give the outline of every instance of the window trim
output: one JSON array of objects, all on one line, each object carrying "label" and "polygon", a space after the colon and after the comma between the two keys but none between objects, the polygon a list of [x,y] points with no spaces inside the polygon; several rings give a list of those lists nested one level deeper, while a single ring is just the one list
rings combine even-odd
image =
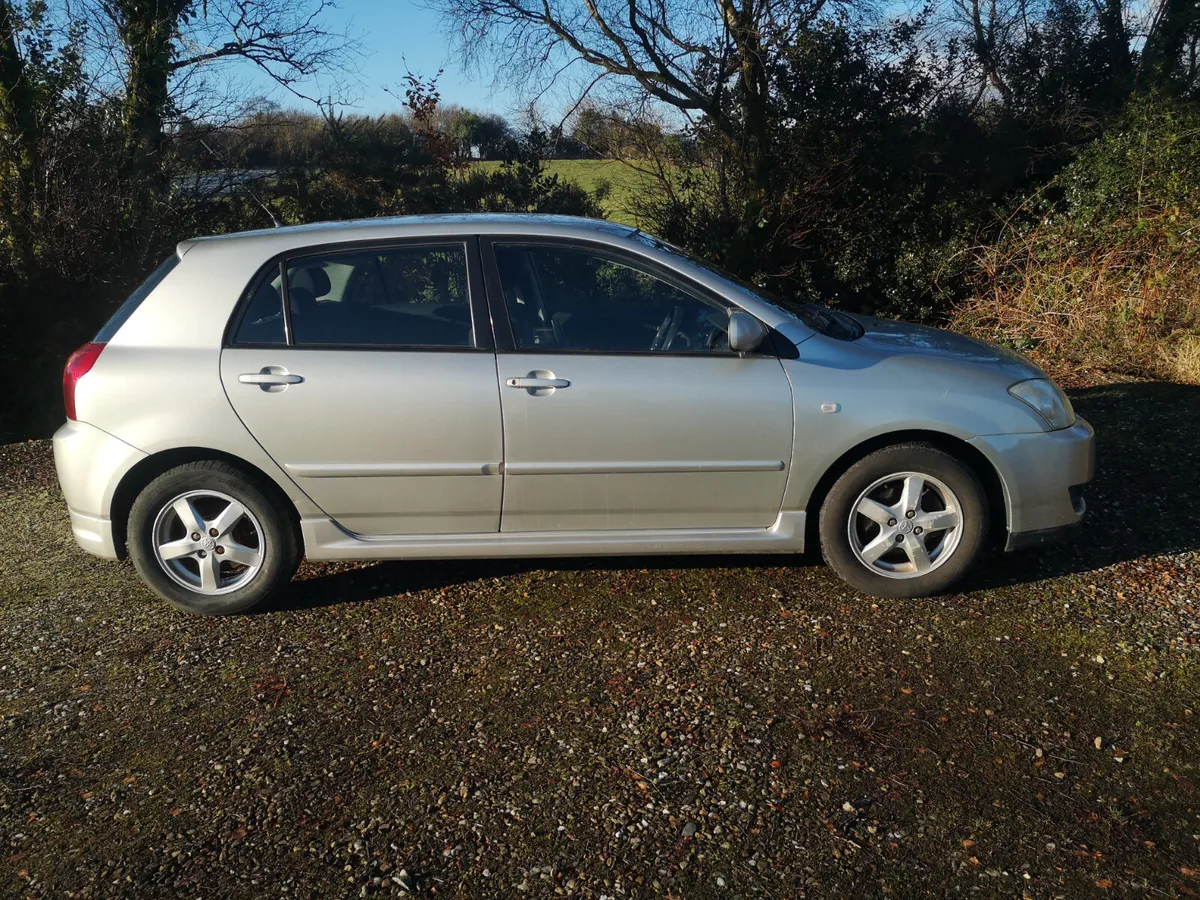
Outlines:
[{"label": "window trim", "polygon": [[[495,352],[495,339],[478,248],[478,238],[473,235],[446,235],[336,242],[295,247],[273,255],[262,264],[248,283],[228,321],[222,343],[222,349],[285,349],[291,351],[358,350],[380,352]],[[416,248],[421,247],[457,247],[463,250],[467,273],[468,304],[471,316],[472,343],[468,345],[337,344],[297,344],[294,339],[286,273],[288,264],[293,261],[312,257],[368,251]],[[264,281],[279,275],[281,282],[281,299],[284,317],[285,343],[239,342],[236,337],[255,293]]]},{"label": "window trim", "polygon": [[284,345],[290,347],[294,346],[294,337],[291,320],[292,316],[290,302],[290,286],[288,282],[287,271],[288,267],[286,258],[281,257],[278,262],[277,267],[278,276],[280,280],[280,292],[285,340]]},{"label": "window trim", "polygon": [[588,252],[626,266],[641,270],[679,290],[714,302],[730,311],[749,312],[732,300],[700,283],[687,278],[656,260],[632,250],[586,239],[545,236],[489,234],[480,236],[479,240],[491,317],[495,325],[496,353],[546,355],[637,357],[665,358],[674,357],[726,359],[733,358],[778,358],[775,342],[770,334],[759,350],[751,353],[740,353],[736,351],[688,350],[608,350],[553,348],[518,348],[513,333],[495,254],[495,246],[547,247]]}]

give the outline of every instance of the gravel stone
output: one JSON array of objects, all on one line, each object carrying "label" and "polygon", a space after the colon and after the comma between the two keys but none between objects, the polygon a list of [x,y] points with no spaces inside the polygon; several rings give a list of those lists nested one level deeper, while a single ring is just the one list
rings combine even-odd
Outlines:
[{"label": "gravel stone", "polygon": [[1200,722],[1200,535],[1187,518],[1200,504],[1200,388],[1134,382],[1075,390],[1073,402],[1099,433],[1098,478],[1086,493],[1091,514],[1075,543],[990,559],[952,595],[920,600],[876,601],[847,589],[812,556],[305,564],[276,606],[232,619],[187,618],[152,598],[128,564],[91,559],[74,545],[46,441],[0,447],[0,897],[99,898],[598,897],[1093,896],[1185,896],[1200,891]]}]

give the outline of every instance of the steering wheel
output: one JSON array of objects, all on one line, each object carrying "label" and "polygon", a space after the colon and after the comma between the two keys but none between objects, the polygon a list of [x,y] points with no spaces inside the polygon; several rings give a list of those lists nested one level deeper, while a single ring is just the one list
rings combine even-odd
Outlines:
[{"label": "steering wheel", "polygon": [[665,350],[669,349],[679,331],[684,311],[682,306],[676,305],[671,313],[667,314],[658,329],[650,348],[652,351]]}]

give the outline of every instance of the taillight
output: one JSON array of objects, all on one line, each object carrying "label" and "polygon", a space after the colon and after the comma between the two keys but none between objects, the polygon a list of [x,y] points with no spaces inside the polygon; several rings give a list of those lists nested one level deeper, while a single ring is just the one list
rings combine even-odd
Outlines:
[{"label": "taillight", "polygon": [[81,378],[91,370],[105,346],[103,343],[87,343],[75,351],[69,358],[64,369],[63,378],[63,389],[64,403],[67,417],[71,420],[77,420],[75,398],[76,386]]}]

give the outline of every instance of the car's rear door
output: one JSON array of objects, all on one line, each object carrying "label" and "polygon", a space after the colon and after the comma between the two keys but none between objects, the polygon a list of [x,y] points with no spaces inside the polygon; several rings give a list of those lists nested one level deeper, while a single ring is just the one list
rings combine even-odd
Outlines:
[{"label": "car's rear door", "polygon": [[777,520],[792,454],[793,416],[790,383],[768,341],[762,353],[742,355],[729,351],[726,331],[731,304],[639,258],[599,244],[493,238],[484,241],[484,258],[499,348],[497,357],[504,425],[505,479],[502,532],[768,527]]},{"label": "car's rear door", "polygon": [[231,404],[255,438],[321,508],[347,530],[364,535],[497,532],[499,525],[502,485],[501,417],[491,331],[479,269],[477,246],[474,238],[414,241],[367,246],[314,248],[289,255],[266,267],[230,326],[220,372]]}]

